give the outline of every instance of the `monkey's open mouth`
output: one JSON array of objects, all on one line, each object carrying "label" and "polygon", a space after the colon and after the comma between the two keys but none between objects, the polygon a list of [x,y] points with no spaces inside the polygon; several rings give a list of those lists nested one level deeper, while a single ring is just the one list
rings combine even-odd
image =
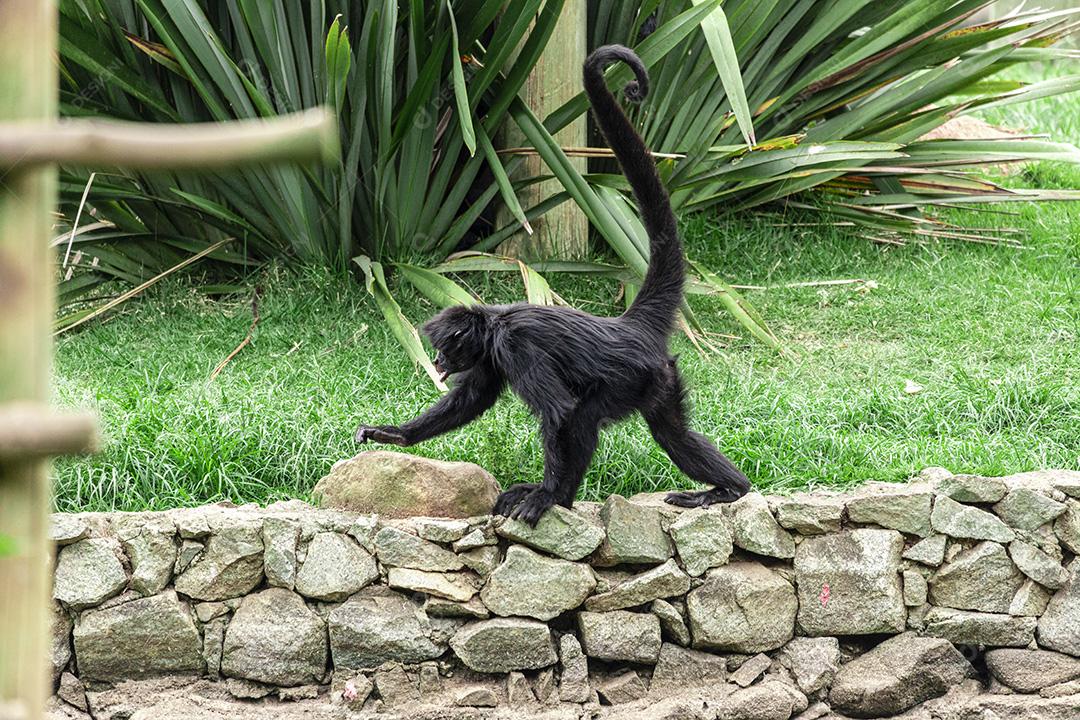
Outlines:
[{"label": "monkey's open mouth", "polygon": [[441,359],[438,355],[434,360],[433,363],[435,370],[440,374],[439,378],[440,382],[445,382],[450,375],[451,371],[444,368],[441,363]]}]

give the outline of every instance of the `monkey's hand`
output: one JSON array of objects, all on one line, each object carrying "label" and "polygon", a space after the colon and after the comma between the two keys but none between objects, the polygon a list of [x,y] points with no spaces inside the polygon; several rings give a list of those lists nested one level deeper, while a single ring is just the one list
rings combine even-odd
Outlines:
[{"label": "monkey's hand", "polygon": [[397,427],[385,425],[381,426],[370,426],[362,425],[357,430],[355,436],[356,443],[363,444],[369,442],[373,442],[403,446],[407,446],[409,444],[406,438]]},{"label": "monkey's hand", "polygon": [[511,516],[531,526],[535,527],[545,512],[555,504],[555,495],[542,487],[538,487],[529,493],[521,503],[511,512]]}]

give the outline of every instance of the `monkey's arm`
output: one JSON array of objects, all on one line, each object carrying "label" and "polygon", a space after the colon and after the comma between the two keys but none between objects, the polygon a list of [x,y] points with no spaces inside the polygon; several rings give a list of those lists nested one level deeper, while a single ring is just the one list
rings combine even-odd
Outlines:
[{"label": "monkey's arm", "polygon": [[409,446],[426,440],[462,426],[478,417],[495,403],[503,388],[503,381],[492,368],[478,366],[462,374],[459,381],[452,390],[421,415],[400,426],[361,426],[356,433],[356,442],[363,443],[370,441]]}]

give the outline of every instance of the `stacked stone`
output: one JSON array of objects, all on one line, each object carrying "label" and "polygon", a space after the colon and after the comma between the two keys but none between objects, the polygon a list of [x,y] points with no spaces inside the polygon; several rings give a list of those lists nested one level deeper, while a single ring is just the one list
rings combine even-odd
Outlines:
[{"label": "stacked stone", "polygon": [[[1080,708],[1080,473],[1054,470],[991,479],[931,469],[909,484],[872,483],[847,493],[820,491],[788,496],[749,495],[730,505],[683,511],[663,503],[661,494],[550,510],[535,528],[499,517],[389,519],[286,502],[265,508],[215,506],[158,513],[54,515],[53,538],[57,545],[53,672],[62,700],[86,712],[103,688],[123,681],[182,674],[222,680],[236,698],[325,699],[368,711],[422,704],[476,708],[511,707],[525,711],[598,704],[647,713],[641,717],[818,718],[834,711],[855,717],[888,717],[918,707],[971,708],[970,717],[1019,717],[1010,706]],[[985,689],[970,661],[982,653],[987,673]]]}]

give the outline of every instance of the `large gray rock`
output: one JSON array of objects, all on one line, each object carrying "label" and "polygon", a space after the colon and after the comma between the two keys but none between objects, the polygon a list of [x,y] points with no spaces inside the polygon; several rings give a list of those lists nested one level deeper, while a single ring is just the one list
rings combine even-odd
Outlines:
[{"label": "large gray rock", "polygon": [[146,518],[137,516],[131,521],[118,524],[117,533],[132,568],[131,589],[144,596],[156,594],[165,589],[172,578],[178,547],[174,523],[165,516],[157,515]]},{"label": "large gray rock", "polygon": [[578,624],[581,635],[581,640],[586,656],[604,660],[653,664],[657,661],[661,644],[659,619],[651,613],[637,613],[619,610],[610,612],[578,612]]},{"label": "large gray rock", "polygon": [[475,548],[462,552],[458,556],[466,567],[472,570],[482,577],[486,577],[491,574],[501,562],[502,554],[497,546],[484,546]]},{"label": "large gray rock", "polygon": [[448,544],[461,540],[470,530],[470,525],[468,521],[461,519],[429,518],[418,517],[411,519],[411,523],[416,529],[418,535],[422,538],[436,542]]},{"label": "large gray rock", "polygon": [[472,529],[460,539],[452,543],[452,547],[455,552],[462,553],[480,548],[497,544],[498,541],[494,534],[494,525],[484,527],[480,527]]},{"label": "large gray rock", "polygon": [[445,650],[445,644],[434,642],[431,622],[420,606],[400,594],[390,591],[362,591],[331,611],[328,616],[328,623],[331,652],[335,668],[361,669],[374,668],[388,661],[415,663],[438,658]]},{"label": "large gray rock", "polygon": [[454,704],[458,706],[467,707],[497,707],[499,698],[492,689],[480,686],[467,686],[458,692],[455,696]]},{"label": "large gray rock", "polygon": [[767,501],[761,494],[755,492],[746,495],[725,507],[726,511],[732,514],[733,544],[743,549],[764,556],[788,559],[795,556],[795,543],[790,534],[780,526],[772,514]]},{"label": "large gray rock", "polygon": [[1068,574],[1057,559],[1034,545],[1017,540],[1009,544],[1009,554],[1018,569],[1028,577],[1045,587],[1056,590],[1063,587],[1068,578]]},{"label": "large gray rock", "polygon": [[459,570],[464,566],[462,560],[449,550],[435,543],[394,527],[384,527],[377,534],[374,541],[376,553],[380,562],[386,566],[397,567],[405,567],[435,572],[441,572]]},{"label": "large gray rock", "polygon": [[49,537],[50,541],[59,547],[74,543],[89,537],[91,532],[89,524],[83,516],[64,513],[55,513],[50,516]]},{"label": "large gray rock", "polygon": [[546,511],[535,527],[515,519],[504,519],[496,525],[496,531],[500,536],[561,558],[573,561],[581,560],[599,547],[605,537],[604,530],[582,514],[559,506],[555,506]]},{"label": "large gray rock", "polygon": [[1048,555],[1056,562],[1060,564],[1063,560],[1064,556],[1061,545],[1053,530],[1053,523],[1048,523],[1033,531],[1017,531],[1017,540],[1028,544]]},{"label": "large gray rock", "polygon": [[587,659],[577,638],[571,634],[565,634],[560,637],[558,650],[560,669],[560,679],[558,687],[559,699],[564,702],[579,703],[584,703],[589,701],[591,697],[591,689],[589,683]]},{"label": "large gray rock", "polygon": [[804,493],[776,499],[775,503],[776,519],[782,527],[798,532],[803,535],[815,535],[839,532],[844,508],[844,500],[838,496],[827,496]]},{"label": "large gray rock", "polygon": [[595,684],[599,696],[606,704],[615,706],[640,700],[646,696],[647,689],[637,672],[631,669],[627,669],[604,678]]},{"label": "large gray rock", "polygon": [[600,510],[600,518],[604,525],[606,536],[597,553],[599,565],[633,564],[656,564],[665,562],[673,553],[672,541],[662,527],[660,509],[648,505],[631,502],[619,495],[610,495]]},{"label": "large gray rock", "polygon": [[297,567],[297,553],[301,527],[300,523],[287,518],[267,517],[263,523],[262,530],[264,545],[264,571],[268,585],[275,587],[281,587],[291,590],[295,586]]},{"label": "large gray rock", "polygon": [[258,524],[240,522],[219,527],[211,534],[205,548],[175,580],[174,585],[177,592],[198,600],[209,601],[236,598],[245,595],[259,585],[263,577],[263,545],[261,528]]},{"label": "large gray rock", "polygon": [[72,674],[64,672],[60,680],[56,693],[56,697],[66,702],[71,706],[85,712],[89,710],[85,688],[82,682]]},{"label": "large gray rock", "polygon": [[424,608],[429,617],[438,618],[452,618],[485,619],[490,618],[490,612],[478,597],[474,597],[470,600],[463,602],[452,601],[432,596],[428,596],[425,601]]},{"label": "large gray rock", "polygon": [[949,709],[948,720],[1074,720],[1080,716],[1080,694],[1046,698],[1036,696],[1019,694],[1010,695],[988,694],[979,694]]},{"label": "large gray rock", "polygon": [[962,503],[995,503],[1001,500],[1006,494],[1009,488],[1001,478],[987,477],[971,475],[956,475],[940,479],[935,484],[938,492]]},{"label": "large gray rock", "polygon": [[664,635],[680,645],[687,646],[691,644],[691,636],[684,617],[675,606],[665,600],[657,599],[650,606],[651,612],[658,617]]},{"label": "large gray rock", "polygon": [[438,573],[407,568],[390,568],[387,577],[387,585],[391,588],[424,594],[433,598],[440,598],[461,603],[466,603],[473,599],[481,582],[480,578],[471,572]]},{"label": "large gray rock", "polygon": [[1017,487],[1009,491],[1005,498],[992,507],[998,516],[1010,526],[1017,529],[1031,531],[1046,523],[1051,522],[1065,512],[1066,508],[1065,504],[1054,500],[1041,492],[1029,487]]},{"label": "large gray rock", "polygon": [[500,491],[498,483],[485,469],[471,463],[447,462],[387,451],[365,451],[350,459],[335,464],[330,473],[316,484],[313,494],[321,506],[363,513],[375,513],[384,517],[401,518],[414,516],[464,518],[490,513]]},{"label": "large gray rock", "polygon": [[402,663],[391,662],[384,664],[375,670],[373,686],[381,699],[384,707],[393,707],[418,703],[421,698],[416,677],[406,672]]},{"label": "large gray rock", "polygon": [[819,638],[795,638],[782,648],[778,656],[782,665],[788,668],[800,689],[803,693],[808,695],[830,686],[839,667],[841,656],[838,638],[832,637],[821,637]]},{"label": "large gray rock", "polygon": [[518,544],[507,547],[506,559],[490,575],[481,593],[481,599],[492,612],[501,616],[524,616],[547,621],[582,604],[596,586],[596,580],[588,565],[545,557]]},{"label": "large gray rock", "polygon": [[1080,471],[1072,470],[1045,470],[1036,472],[1049,483],[1052,487],[1070,497],[1080,497]]},{"label": "large gray rock", "polygon": [[993,541],[1007,543],[1015,539],[1015,533],[996,516],[980,509],[961,504],[945,496],[937,496],[931,516],[932,526],[935,531],[955,538]]},{"label": "large gray rock", "polygon": [[178,599],[175,592],[167,591],[151,597],[137,599],[111,607],[83,612],[75,624],[74,645],[81,679],[111,682],[173,674],[201,674],[204,669],[200,639],[189,606]]},{"label": "large gray rock", "polygon": [[902,554],[902,559],[914,561],[927,566],[934,567],[940,566],[944,559],[947,542],[948,538],[944,535],[933,535],[917,542]]},{"label": "large gray rock", "polygon": [[320,532],[313,537],[308,547],[306,557],[295,578],[295,590],[308,598],[330,602],[338,602],[344,600],[378,578],[379,572],[374,558],[364,550],[348,535],[330,532]]},{"label": "large gray rock", "polygon": [[377,515],[373,514],[354,518],[346,533],[352,537],[366,550],[373,555],[375,551],[374,540],[378,532],[383,526]]},{"label": "large gray rock", "polygon": [[62,548],[58,555],[55,572],[53,598],[74,611],[96,606],[119,594],[127,585],[128,577],[118,556],[121,552],[120,544],[113,538],[93,538],[80,541]]},{"label": "large gray rock", "polygon": [[590,598],[586,601],[587,610],[600,612],[622,609],[642,605],[657,599],[685,594],[690,589],[690,577],[680,569],[677,563],[672,559],[663,564],[625,580],[606,592]]},{"label": "large gray rock", "polygon": [[669,529],[680,558],[687,573],[695,578],[710,568],[720,566],[727,563],[733,550],[732,532],[726,514],[720,509],[701,509],[682,512]]},{"label": "large gray rock", "polygon": [[514,618],[496,618],[468,624],[459,629],[450,640],[450,645],[457,657],[472,671],[488,673],[505,673],[517,670],[535,670],[554,664],[557,658],[551,632],[547,625],[539,621]]},{"label": "large gray rock", "polygon": [[694,648],[725,650],[742,653],[757,653],[779,648],[792,638],[798,603],[793,586],[781,575],[757,563],[737,562],[709,571],[703,584],[687,594],[687,607]]},{"label": "large gray rock", "polygon": [[927,604],[928,587],[927,582],[923,575],[917,571],[913,570],[907,570],[902,573],[903,581],[903,592],[905,605],[909,607],[919,607]]},{"label": "large gray rock", "polygon": [[225,617],[217,617],[202,625],[203,642],[202,647],[202,653],[209,677],[215,680],[221,678],[221,668],[224,646],[225,632],[229,619]]},{"label": "large gray rock", "polygon": [[937,607],[933,607],[926,613],[924,635],[946,639],[955,644],[982,645],[989,647],[1025,647],[1033,642],[1036,625],[1036,618],[977,612]]},{"label": "large gray rock", "polygon": [[970,549],[962,552],[944,565],[929,580],[929,599],[934,605],[992,613],[1007,613],[1016,592],[1023,583],[1023,576],[1013,563],[1002,546],[992,542],[982,542]]},{"label": "large gray rock", "polygon": [[768,655],[761,653],[743,661],[739,667],[731,673],[729,681],[741,687],[748,687],[758,680],[772,665],[773,661]]},{"label": "large gray rock", "polygon": [[1052,596],[1048,605],[1038,623],[1038,634],[1040,646],[1076,656],[1080,656],[1080,559],[1074,559],[1069,566],[1069,575],[1067,584]]},{"label": "large gray rock", "polygon": [[717,710],[717,720],[785,720],[805,710],[808,704],[807,698],[796,688],[788,683],[776,680],[768,680],[759,684],[737,690],[727,697]]},{"label": "large gray rock", "polygon": [[986,652],[985,657],[987,668],[999,682],[1019,692],[1026,693],[1036,693],[1043,688],[1080,678],[1080,659],[1052,651],[1019,649],[997,649]]},{"label": "large gray rock", "polygon": [[1071,498],[1066,501],[1066,511],[1054,521],[1053,528],[1056,536],[1063,545],[1075,554],[1080,554],[1080,501]]},{"label": "large gray rock", "polygon": [[925,538],[932,532],[930,518],[933,494],[926,485],[897,485],[878,483],[860,490],[856,496],[848,500],[846,507],[849,519],[853,522],[865,524],[872,524]]},{"label": "large gray rock", "polygon": [[1009,608],[1009,615],[1038,617],[1044,613],[1050,599],[1050,592],[1032,580],[1027,579],[1017,592]]},{"label": "large gray rock", "polygon": [[686,648],[670,643],[665,643],[661,646],[649,690],[656,692],[678,693],[690,688],[711,688],[720,686],[727,680],[726,658],[713,654]]},{"label": "large gray rock", "polygon": [[49,650],[52,682],[55,686],[64,670],[72,659],[71,638],[73,627],[73,622],[71,618],[58,603],[51,602],[50,644]]},{"label": "large gray rock", "polygon": [[919,637],[912,632],[889,639],[843,666],[835,677],[829,697],[833,707],[853,716],[867,718],[894,715],[925,701],[943,695],[953,686],[976,674],[969,663],[950,642],[940,639]]},{"label": "large gray rock", "polygon": [[798,623],[806,634],[813,636],[852,635],[901,632],[905,627],[906,616],[900,572],[903,537],[896,530],[857,529],[838,534],[805,539],[799,546],[794,565],[799,601]]},{"label": "large gray rock", "polygon": [[307,607],[300,595],[282,588],[271,588],[245,598],[229,623],[223,645],[222,668],[225,675],[273,685],[289,687],[321,683],[327,667],[327,629],[324,620]]}]

